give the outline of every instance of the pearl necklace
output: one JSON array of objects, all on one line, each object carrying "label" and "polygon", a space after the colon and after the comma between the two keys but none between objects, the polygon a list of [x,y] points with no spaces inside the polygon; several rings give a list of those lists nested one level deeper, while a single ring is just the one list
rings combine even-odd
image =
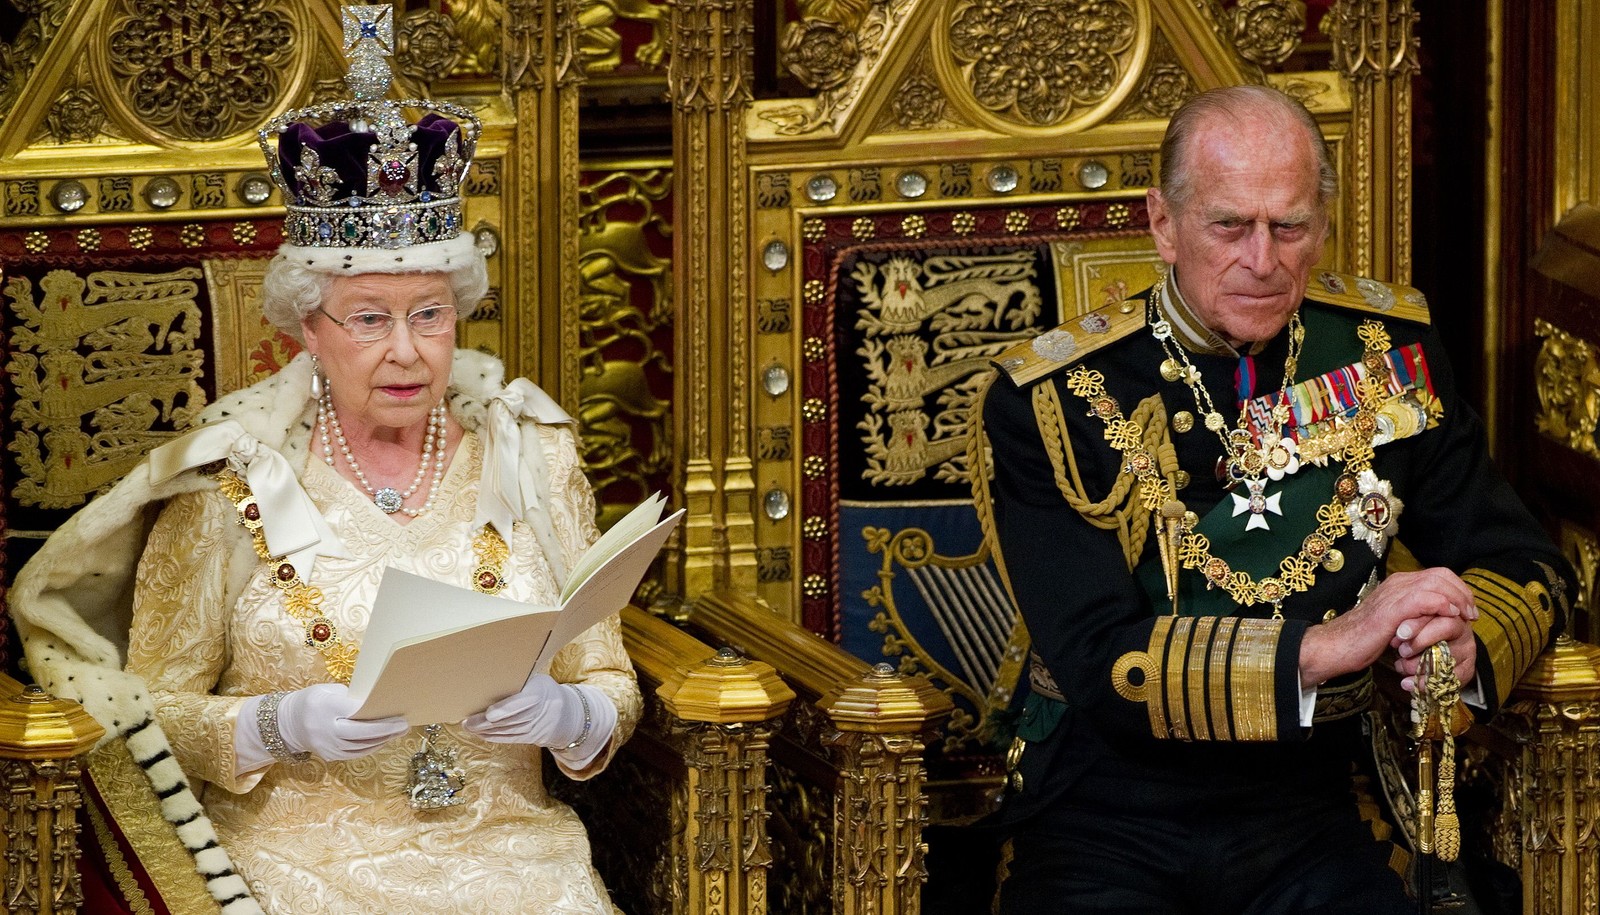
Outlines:
[{"label": "pearl necklace", "polygon": [[[333,444],[336,440],[340,453],[359,483],[372,498],[378,508],[388,514],[400,511],[412,518],[422,515],[431,508],[445,469],[444,450],[444,434],[446,409],[442,401],[431,410],[418,467],[410,486],[402,493],[390,486],[376,489],[370,484],[348,444],[329,394],[325,391],[318,403],[318,430],[326,464],[331,467],[335,464]],[[423,505],[417,508],[404,508],[404,502],[417,492],[427,475],[430,463],[433,469],[427,497]]]}]

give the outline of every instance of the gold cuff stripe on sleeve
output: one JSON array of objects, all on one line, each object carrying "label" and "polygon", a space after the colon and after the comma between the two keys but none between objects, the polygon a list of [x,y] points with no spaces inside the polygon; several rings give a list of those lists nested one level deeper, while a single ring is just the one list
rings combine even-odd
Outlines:
[{"label": "gold cuff stripe on sleeve", "polygon": [[1529,659],[1545,640],[1539,631],[1536,616],[1531,612],[1537,609],[1530,603],[1523,587],[1502,576],[1480,570],[1470,570],[1463,578],[1473,592],[1475,602],[1482,610],[1485,603],[1492,610],[1502,615],[1510,636],[1513,632],[1519,648],[1527,648]]},{"label": "gold cuff stripe on sleeve", "polygon": [[1172,625],[1172,633],[1166,652],[1160,659],[1161,668],[1164,672],[1165,696],[1171,738],[1181,740],[1191,740],[1192,736],[1187,714],[1186,693],[1184,689],[1185,661],[1193,634],[1194,618],[1177,618]]},{"label": "gold cuff stripe on sleeve", "polygon": [[1166,711],[1165,684],[1162,674],[1165,668],[1165,661],[1174,623],[1177,618],[1165,616],[1156,618],[1150,640],[1148,654],[1151,663],[1147,671],[1146,684],[1147,706],[1152,733],[1158,740],[1171,737]]},{"label": "gold cuff stripe on sleeve", "polygon": [[1553,620],[1550,611],[1539,600],[1539,593],[1534,587],[1522,585],[1500,574],[1481,569],[1470,569],[1462,577],[1472,591],[1480,614],[1474,630],[1485,645],[1494,674],[1497,698],[1501,703],[1547,641]]},{"label": "gold cuff stripe on sleeve", "polygon": [[1502,579],[1471,569],[1463,578],[1473,592],[1475,604],[1480,612],[1479,626],[1486,620],[1490,630],[1499,634],[1498,640],[1508,646],[1513,659],[1530,663],[1538,645],[1543,643],[1531,626],[1525,600],[1519,590]]},{"label": "gold cuff stripe on sleeve", "polygon": [[1192,740],[1215,740],[1214,729],[1209,721],[1206,694],[1209,679],[1206,674],[1212,641],[1216,627],[1216,617],[1207,616],[1196,619],[1193,639],[1190,646],[1187,663],[1186,688]]},{"label": "gold cuff stripe on sleeve", "polygon": [[1275,666],[1277,645],[1282,631],[1282,624],[1271,620],[1241,619],[1230,663],[1231,697],[1235,739],[1245,741],[1269,741],[1277,739],[1276,722]]},{"label": "gold cuff stripe on sleeve", "polygon": [[1235,740],[1235,736],[1228,701],[1231,687],[1229,675],[1231,670],[1229,660],[1237,633],[1238,617],[1224,617],[1219,619],[1216,631],[1212,641],[1208,671],[1208,688],[1212,728],[1216,739],[1227,741]]}]

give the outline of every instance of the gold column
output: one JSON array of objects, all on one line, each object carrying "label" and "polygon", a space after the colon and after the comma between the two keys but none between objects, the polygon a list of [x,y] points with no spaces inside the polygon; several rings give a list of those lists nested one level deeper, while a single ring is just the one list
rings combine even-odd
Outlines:
[{"label": "gold column", "polygon": [[1503,841],[1515,840],[1515,846],[1500,849],[1500,857],[1520,866],[1523,883],[1523,911],[1529,915],[1597,915],[1600,911],[1600,761],[1600,649],[1562,636],[1553,649],[1542,654],[1528,671],[1503,713],[1504,727],[1517,737],[1522,746],[1509,778],[1502,815]]},{"label": "gold column", "polygon": [[578,314],[579,196],[578,116],[583,70],[576,48],[576,0],[508,0],[506,7],[504,85],[511,98],[517,126],[504,187],[506,229],[503,238],[518,240],[501,251],[505,260],[502,281],[502,348],[508,377],[525,375],[545,388],[569,411],[577,414],[580,339]]},{"label": "gold column", "polygon": [[[796,695],[768,663],[745,659],[729,649],[716,651],[660,619],[630,606],[623,613],[624,637],[647,694],[648,717],[626,752],[637,749],[655,762],[656,771],[673,770],[669,804],[672,826],[670,878],[653,911],[668,915],[761,915],[767,911],[767,874],[773,860],[767,838],[768,745],[777,720],[786,712]],[[659,848],[640,846],[638,852],[659,858]]]},{"label": "gold column", "polygon": [[706,3],[673,1],[669,84],[673,105],[673,157],[675,164],[674,297],[679,306],[677,387],[674,398],[678,463],[687,516],[670,570],[668,585],[689,598],[714,587],[755,589],[754,492],[749,426],[748,263],[745,116],[751,105],[753,17],[751,0]]},{"label": "gold column", "polygon": [[4,907],[11,915],[45,915],[75,911],[83,901],[78,870],[76,812],[81,804],[81,771],[77,757],[89,751],[105,730],[75,703],[52,698],[36,686],[23,687],[10,677],[0,676],[0,776],[6,793],[0,859],[4,861]]},{"label": "gold column", "polygon": [[[721,591],[703,594],[694,604],[688,621],[695,629],[754,658],[770,661],[796,690],[802,702],[787,716],[775,760],[776,778],[803,784],[799,791],[820,807],[832,800],[824,845],[831,855],[827,875],[805,874],[805,880],[825,879],[831,886],[832,910],[836,915],[914,915],[920,911],[920,891],[926,879],[924,829],[927,823],[923,753],[928,739],[953,711],[952,699],[923,677],[902,677],[885,663],[872,667],[740,593]],[[809,814],[794,819],[809,822]]]},{"label": "gold column", "polygon": [[1342,240],[1347,272],[1409,284],[1411,267],[1411,80],[1418,69],[1418,40],[1413,27],[1417,17],[1410,0],[1341,0],[1327,14],[1328,29],[1332,36],[1334,66],[1351,84],[1352,121],[1341,182],[1350,217],[1347,236]]},{"label": "gold column", "polygon": [[832,758],[838,766],[841,778],[834,800],[834,896],[837,912],[847,915],[915,915],[920,912],[921,890],[927,878],[923,833],[927,820],[923,755],[928,734],[950,710],[950,700],[924,678],[901,678],[888,663],[881,663],[855,681],[835,688],[822,697],[817,706],[831,719],[838,732],[828,737]]}]

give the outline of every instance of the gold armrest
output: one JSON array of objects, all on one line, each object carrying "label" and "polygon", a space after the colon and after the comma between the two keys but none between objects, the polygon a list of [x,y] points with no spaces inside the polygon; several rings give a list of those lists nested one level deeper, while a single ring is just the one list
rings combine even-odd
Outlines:
[{"label": "gold armrest", "polygon": [[46,915],[76,911],[83,899],[78,869],[76,813],[82,802],[80,758],[106,733],[77,703],[52,697],[36,686],[25,686],[0,673],[0,775],[7,790],[0,841],[0,860],[4,860],[4,902],[7,912]]},{"label": "gold armrest", "polygon": [[791,709],[773,743],[773,842],[787,866],[772,876],[771,903],[775,911],[831,911],[845,915],[867,912],[900,915],[920,912],[920,889],[926,878],[924,830],[927,821],[923,751],[930,733],[954,710],[950,698],[922,677],[901,677],[887,664],[872,666],[765,608],[753,598],[730,590],[702,594],[689,613],[689,626],[711,641],[772,664],[804,699]]}]

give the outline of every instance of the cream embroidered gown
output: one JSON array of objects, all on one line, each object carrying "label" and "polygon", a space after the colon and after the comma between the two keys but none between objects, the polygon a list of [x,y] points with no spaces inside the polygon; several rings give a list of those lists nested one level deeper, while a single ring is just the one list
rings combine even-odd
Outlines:
[{"label": "cream embroidered gown", "polygon": [[[367,757],[349,762],[284,762],[235,778],[232,728],[243,697],[331,681],[321,656],[304,642],[303,626],[285,611],[282,595],[240,534],[236,509],[217,491],[205,491],[171,500],[152,532],[139,572],[128,668],[146,678],[177,757],[197,788],[230,856],[268,913],[549,913],[553,915],[609,915],[613,910],[593,866],[585,830],[571,809],[546,795],[538,747],[486,743],[452,725],[444,728],[467,775],[466,804],[437,811],[415,812],[406,799],[411,756],[422,744],[416,728]],[[483,446],[468,432],[457,449],[432,510],[402,527],[315,456],[301,480],[352,559],[318,558],[309,583],[323,591],[322,612],[336,623],[343,639],[359,645],[382,571],[388,565],[468,588],[476,560],[471,547]],[[582,681],[605,690],[620,712],[613,747],[625,740],[639,714],[640,699],[615,616],[559,652],[552,673],[560,681]],[[552,470],[552,513],[558,538],[570,561],[593,539],[589,495],[568,436]],[[531,533],[518,522],[511,537],[507,598],[555,604],[559,589]],[[256,565],[239,599],[224,607],[229,562]],[[604,768],[610,749],[580,774],[584,778]]]}]

